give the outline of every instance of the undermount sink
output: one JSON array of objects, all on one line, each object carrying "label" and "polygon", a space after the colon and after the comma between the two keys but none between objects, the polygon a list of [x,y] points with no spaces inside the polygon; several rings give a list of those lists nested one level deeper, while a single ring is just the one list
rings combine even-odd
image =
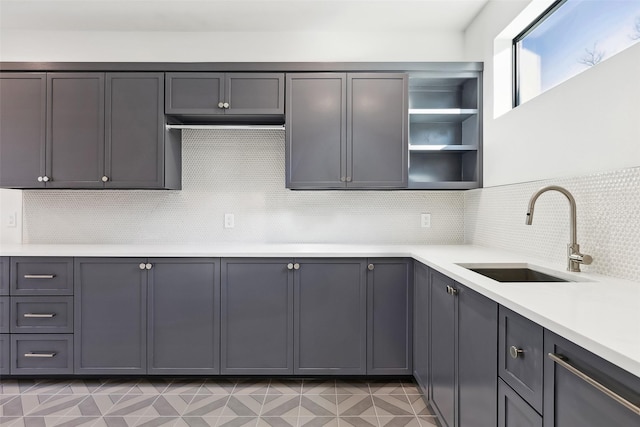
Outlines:
[{"label": "undermount sink", "polygon": [[457,264],[460,266],[499,282],[509,282],[513,283],[524,282],[567,282],[586,281],[568,274],[547,270],[543,268],[522,263],[502,264],[491,264]]}]

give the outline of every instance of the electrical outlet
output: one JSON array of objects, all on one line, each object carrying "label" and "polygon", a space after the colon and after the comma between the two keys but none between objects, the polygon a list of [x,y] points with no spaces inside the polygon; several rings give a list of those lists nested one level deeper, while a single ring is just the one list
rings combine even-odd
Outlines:
[{"label": "electrical outlet", "polygon": [[17,212],[10,212],[6,217],[6,221],[5,226],[8,228],[13,228],[17,227]]},{"label": "electrical outlet", "polygon": [[234,214],[232,213],[225,213],[224,216],[224,228],[234,228],[235,224]]},{"label": "electrical outlet", "polygon": [[422,213],[420,217],[421,219],[421,227],[424,228],[430,228],[431,226],[431,214],[429,213]]}]

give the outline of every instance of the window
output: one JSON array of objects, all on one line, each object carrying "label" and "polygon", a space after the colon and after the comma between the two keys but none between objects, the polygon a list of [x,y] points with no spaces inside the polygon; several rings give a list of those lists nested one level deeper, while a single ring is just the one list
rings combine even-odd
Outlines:
[{"label": "window", "polygon": [[513,39],[514,65],[514,107],[563,82],[640,41],[640,0],[562,0],[556,2],[517,37]]}]

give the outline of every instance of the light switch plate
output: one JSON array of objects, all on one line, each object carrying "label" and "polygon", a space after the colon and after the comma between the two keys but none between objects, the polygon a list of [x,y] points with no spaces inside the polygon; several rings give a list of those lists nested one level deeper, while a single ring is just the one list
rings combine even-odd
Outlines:
[{"label": "light switch plate", "polygon": [[232,213],[225,213],[224,216],[224,228],[234,228],[235,224],[234,214]]},{"label": "light switch plate", "polygon": [[421,227],[424,228],[430,228],[431,226],[431,214],[429,213],[422,213],[421,216]]}]

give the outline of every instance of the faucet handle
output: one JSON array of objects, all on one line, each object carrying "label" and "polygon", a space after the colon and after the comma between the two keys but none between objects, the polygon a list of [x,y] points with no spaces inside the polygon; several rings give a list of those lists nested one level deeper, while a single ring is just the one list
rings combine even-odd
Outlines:
[{"label": "faucet handle", "polygon": [[569,256],[570,260],[571,260],[575,262],[586,265],[590,265],[593,261],[593,257],[589,255],[577,253],[574,253]]}]

